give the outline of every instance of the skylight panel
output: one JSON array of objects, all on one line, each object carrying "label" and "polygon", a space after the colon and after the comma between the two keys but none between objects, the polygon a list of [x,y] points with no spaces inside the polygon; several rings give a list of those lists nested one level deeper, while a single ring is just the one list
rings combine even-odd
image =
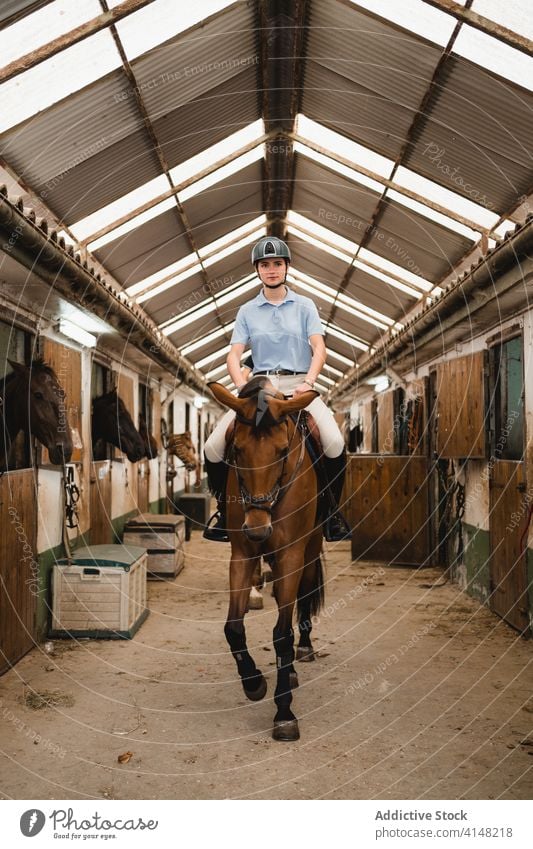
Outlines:
[{"label": "skylight panel", "polygon": [[44,7],[26,16],[0,31],[0,55],[2,59],[2,65],[6,65],[28,53],[47,44],[60,36],[65,34],[102,13],[102,8],[98,0],[78,0],[74,3],[70,0],[56,0]]},{"label": "skylight panel", "polygon": [[313,277],[291,266],[291,274],[296,276],[318,289],[335,297],[349,306],[387,325],[391,325],[395,322],[387,316],[367,306],[361,302],[325,284]]},{"label": "skylight panel", "polygon": [[[483,205],[474,202],[451,190],[453,183],[451,175],[449,189],[400,165],[394,176],[394,182],[452,210],[466,218],[470,219],[485,228],[493,226],[498,219],[498,215]],[[429,162],[435,165],[435,175],[439,174],[438,165],[449,165],[442,160],[444,153],[440,153],[437,144],[434,150],[430,144],[424,152]]]},{"label": "skylight panel", "polygon": [[342,377],[345,373],[327,363],[325,363],[323,367],[325,370],[333,374],[338,377]]},{"label": "skylight panel", "polygon": [[397,203],[438,224],[461,235],[474,242],[479,240],[481,235],[479,231],[472,230],[471,228],[413,199],[401,194],[395,190],[388,189],[386,193],[386,198]]},{"label": "skylight panel", "polygon": [[257,240],[263,235],[264,227],[249,234],[241,240],[229,245],[203,260],[204,267],[208,267],[219,262],[226,257]]},{"label": "skylight panel", "polygon": [[349,240],[323,225],[319,224],[304,216],[290,209],[287,218],[290,223],[309,232],[319,239],[327,242],[349,256],[353,256],[359,248],[358,243]]},{"label": "skylight panel", "polygon": [[197,273],[201,272],[202,268],[201,264],[197,263],[169,280],[167,280],[149,291],[143,293],[136,298],[137,303],[141,304],[165,291]]},{"label": "skylight panel", "polygon": [[493,233],[500,238],[503,238],[508,231],[513,231],[516,225],[515,222],[509,219],[505,219],[501,224],[494,228]]},{"label": "skylight panel", "polygon": [[103,30],[68,48],[0,85],[0,97],[2,104],[0,115],[0,133],[15,126],[121,66],[121,59],[112,37],[108,30]]},{"label": "skylight panel", "polygon": [[287,278],[293,285],[314,296],[322,299],[331,305],[336,304],[337,307],[362,320],[382,330],[389,329],[387,325],[371,317],[359,310],[354,308],[336,297],[333,289],[328,292],[324,291],[325,287],[318,288],[310,283],[302,280],[293,275],[288,275]]},{"label": "skylight panel", "polygon": [[242,283],[231,291],[215,297],[217,306],[222,306],[233,300],[254,289],[259,285],[255,274],[252,279],[245,283]]},{"label": "skylight panel", "polygon": [[128,214],[143,204],[151,200],[169,189],[169,184],[166,175],[162,174],[151,180],[75,223],[70,225],[70,229],[77,239],[81,241]]},{"label": "skylight panel", "polygon": [[[361,259],[365,259],[380,267],[386,272],[388,271],[425,292],[430,291],[434,285],[420,276],[413,273],[403,267],[398,265],[383,257],[365,248],[361,248],[358,255]],[[392,283],[392,280],[387,281]]]},{"label": "skylight panel", "polygon": [[352,257],[349,255],[329,245],[309,234],[302,231],[290,224],[289,224],[287,228],[288,233],[294,236],[298,239],[304,241],[337,258],[349,265],[351,263]]},{"label": "skylight panel", "polygon": [[258,228],[264,228],[266,224],[266,215],[262,214],[256,218],[237,228],[225,234],[221,237],[198,250],[198,254],[202,258],[210,254],[220,250],[226,247],[228,243],[238,239],[242,236],[247,236],[251,239],[255,237],[256,233],[259,232],[264,236],[264,231]]},{"label": "skylight panel", "polygon": [[[193,3],[180,2],[178,10],[175,0],[155,0],[146,7],[130,15],[117,23],[117,30],[127,56],[131,60],[141,55],[178,34],[190,28],[207,17],[223,9],[230,4],[230,0],[197,0]],[[108,4],[111,9],[120,4],[124,0],[109,0]]]},{"label": "skylight panel", "polygon": [[196,368],[201,369],[207,365],[211,363],[221,356],[222,356],[230,352],[231,345],[228,344],[217,351],[212,353],[200,360],[196,362]]},{"label": "skylight panel", "polygon": [[492,72],[513,82],[526,89],[533,90],[533,58],[489,35],[465,24],[463,24],[453,47],[454,54],[461,56]]},{"label": "skylight panel", "polygon": [[179,273],[195,263],[197,259],[196,254],[192,253],[171,264],[127,288],[126,293],[131,297],[135,297],[137,294],[146,290],[151,286],[163,281],[175,273]]},{"label": "skylight panel", "polygon": [[369,351],[369,345],[362,342],[354,336],[344,331],[332,324],[328,324],[325,328],[327,334],[329,333],[352,347],[357,348],[363,351]]},{"label": "skylight panel", "polygon": [[352,360],[330,348],[326,348],[326,353],[328,357],[332,357],[347,366],[352,367],[355,365],[355,362]]},{"label": "skylight panel", "polygon": [[88,243],[92,252],[96,251],[107,244],[136,229],[151,220],[167,211],[176,207],[176,200],[173,196],[148,209],[139,215],[123,224],[92,242]]},{"label": "skylight panel", "polygon": [[249,165],[264,157],[264,144],[261,144],[256,147],[244,154],[243,154],[205,177],[202,178],[181,191],[179,194],[180,201],[184,202],[248,166]]},{"label": "skylight panel", "polygon": [[248,144],[258,140],[264,133],[264,123],[262,118],[249,124],[183,162],[171,169],[170,173],[173,180],[177,185],[192,177],[191,175],[199,173]]},{"label": "skylight panel", "polygon": [[[453,32],[456,24],[455,18],[426,4],[423,0],[401,0],[401,2],[391,2],[391,0],[352,0],[355,5],[366,9],[400,26],[441,46],[445,46]],[[402,38],[402,34],[394,32],[393,37]],[[464,0],[458,0],[460,5],[464,5]]]},{"label": "skylight panel", "polygon": [[413,298],[418,299],[420,296],[420,292],[405,284],[393,278],[376,268],[370,267],[366,264],[356,259],[354,262],[354,267],[363,271],[364,273],[379,279],[388,285],[398,289]]},{"label": "skylight panel", "polygon": [[376,181],[335,160],[328,156],[318,152],[309,147],[304,143],[298,141],[294,143],[294,151],[343,176],[377,193],[382,194],[384,186]]},{"label": "skylight panel", "polygon": [[[167,336],[186,327],[191,323],[213,311],[213,302],[210,297],[208,302],[199,306],[196,305],[182,314],[179,318],[173,318],[166,321],[159,325],[159,329]],[[220,294],[215,294],[215,299],[217,306],[221,306],[242,295],[258,285],[255,275],[248,275],[226,289]]]},{"label": "skylight panel", "polygon": [[218,328],[210,333],[199,338],[181,349],[181,353],[188,358],[189,354],[210,343],[217,338],[232,331],[236,321],[231,322]]},{"label": "skylight panel", "polygon": [[531,0],[497,0],[474,0],[472,11],[484,16],[497,23],[501,24],[507,28],[530,39],[533,39],[533,17],[531,13]]},{"label": "skylight panel", "polygon": [[297,133],[305,139],[306,138],[346,159],[353,161],[382,176],[388,178],[393,170],[394,162],[370,149],[351,140],[311,119],[300,113],[297,117]]}]

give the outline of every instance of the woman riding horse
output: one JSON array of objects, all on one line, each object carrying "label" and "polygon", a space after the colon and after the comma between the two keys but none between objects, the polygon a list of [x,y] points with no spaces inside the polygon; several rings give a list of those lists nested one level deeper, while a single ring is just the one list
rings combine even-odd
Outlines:
[{"label": "woman riding horse", "polygon": [[[247,345],[251,347],[255,375],[265,375],[276,390],[295,398],[313,388],[326,360],[323,328],[315,305],[311,299],[292,292],[285,283],[291,256],[286,242],[274,237],[265,237],[256,244],[252,252],[252,262],[263,285],[258,295],[239,309],[231,341],[231,349],[227,359],[228,372],[239,391],[247,381],[240,365],[241,357]],[[323,466],[335,508],[331,510],[325,526],[325,538],[331,541],[350,538],[350,531],[338,509],[343,486],[346,466],[346,455],[343,437],[330,411],[318,396],[306,408],[311,413],[319,430],[323,454]],[[217,499],[218,512],[215,516],[216,523],[212,525],[210,520],[204,532],[204,537],[214,541],[229,541],[226,526],[226,503],[227,465],[224,460],[226,432],[235,415],[231,410],[223,416],[205,444],[205,465],[210,488]]]}]

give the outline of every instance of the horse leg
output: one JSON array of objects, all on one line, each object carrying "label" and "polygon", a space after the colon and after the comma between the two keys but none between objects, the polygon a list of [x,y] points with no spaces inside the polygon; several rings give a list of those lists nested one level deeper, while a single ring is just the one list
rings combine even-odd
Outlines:
[{"label": "horse leg", "polygon": [[252,582],[252,574],[256,558],[247,558],[244,554],[239,557],[232,554],[230,565],[230,598],[228,615],[224,630],[225,635],[236,663],[245,694],[250,700],[257,701],[263,698],[267,689],[267,684],[266,680],[250,655],[247,648],[244,621],[245,614]]},{"label": "horse leg", "polygon": [[311,640],[313,618],[321,609],[323,601],[323,582],[322,563],[320,557],[320,552],[322,543],[321,532],[316,534],[310,541],[306,550],[306,560],[298,591],[298,600],[297,605],[298,615],[299,641],[296,656],[299,661],[312,661],[316,659]]},{"label": "horse leg", "polygon": [[248,608],[251,610],[258,610],[263,609],[263,598],[261,594],[262,585],[261,564],[261,557],[257,557],[255,561],[252,576],[252,584],[248,604]]},{"label": "horse leg", "polygon": [[[298,721],[291,710],[292,696],[291,689],[297,685],[297,677],[293,666],[294,656],[294,634],[292,624],[293,614],[300,572],[292,557],[289,563],[286,559],[283,570],[284,574],[276,576],[276,599],[278,606],[278,619],[273,631],[273,640],[276,653],[277,669],[277,684],[274,697],[277,709],[274,719],[273,738],[282,741],[293,741],[299,739]],[[293,677],[296,676],[296,684]]]}]

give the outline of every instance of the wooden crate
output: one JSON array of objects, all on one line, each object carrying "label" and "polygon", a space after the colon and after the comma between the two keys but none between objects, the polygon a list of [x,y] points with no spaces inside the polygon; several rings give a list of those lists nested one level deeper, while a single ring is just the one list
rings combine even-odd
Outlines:
[{"label": "wooden crate", "polygon": [[148,577],[154,579],[174,578],[182,570],[184,563],[184,556],[183,545],[185,534],[185,517],[180,515],[144,513],[128,521],[124,529],[123,541],[126,546],[139,546],[146,549],[148,556]]},{"label": "wooden crate", "polygon": [[147,582],[147,554],[145,549],[140,547],[115,545],[96,545],[75,551],[70,565],[65,558],[55,563],[53,571],[52,624],[50,637],[83,637],[121,639],[130,639],[148,615],[146,586]]}]

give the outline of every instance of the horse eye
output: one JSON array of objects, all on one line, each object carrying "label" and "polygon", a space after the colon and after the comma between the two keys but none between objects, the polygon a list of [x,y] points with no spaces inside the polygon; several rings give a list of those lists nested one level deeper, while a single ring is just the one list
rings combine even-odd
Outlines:
[{"label": "horse eye", "polygon": [[44,396],[42,392],[38,391],[34,393],[34,397],[38,400],[43,400],[44,398]]}]

